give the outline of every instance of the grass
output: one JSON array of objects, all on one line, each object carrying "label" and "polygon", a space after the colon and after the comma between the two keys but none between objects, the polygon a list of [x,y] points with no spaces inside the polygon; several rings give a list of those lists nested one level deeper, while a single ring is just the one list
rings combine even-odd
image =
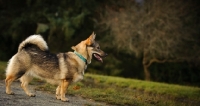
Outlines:
[{"label": "grass", "polygon": [[[177,85],[166,84],[160,83],[143,81],[139,80],[128,79],[116,77],[104,76],[88,74],[86,74],[85,79],[80,85],[84,84],[86,84],[80,87],[84,88],[84,90],[79,92],[78,93],[86,95],[89,97],[94,98],[101,101],[105,101],[112,104],[127,105],[136,105],[134,104],[141,105],[172,105],[172,104],[176,105],[183,104],[187,105],[191,104],[191,105],[196,103],[197,105],[200,101],[200,88],[183,86]],[[92,89],[92,94],[91,94],[87,95],[86,93],[91,91]],[[96,97],[94,96],[98,96],[101,98],[95,98]],[[94,91],[95,95],[91,95],[93,94]]]},{"label": "grass", "polygon": [[[98,101],[105,102],[109,104],[122,105],[144,106],[155,106],[153,105],[162,106],[196,106],[200,105],[200,88],[196,87],[184,86],[169,84],[155,82],[151,82],[139,80],[122,78],[118,77],[104,76],[100,75],[86,74],[83,81],[73,84],[69,87],[67,96],[68,95],[82,96],[82,97]],[[53,93],[55,93],[56,86],[53,86],[49,84],[43,82],[37,79],[36,79],[31,83],[38,86],[36,89],[39,90],[44,90]],[[1,79],[4,79],[4,72],[6,64],[5,62],[0,62],[0,75]]]}]

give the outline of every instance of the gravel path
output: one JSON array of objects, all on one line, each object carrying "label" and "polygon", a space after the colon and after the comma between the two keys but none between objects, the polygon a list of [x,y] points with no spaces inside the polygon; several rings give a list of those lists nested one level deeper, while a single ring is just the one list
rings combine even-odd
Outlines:
[{"label": "gravel path", "polygon": [[[0,106],[110,106],[105,103],[96,102],[88,99],[84,99],[80,97],[67,95],[67,96],[70,101],[71,102],[63,102],[60,100],[55,99],[55,95],[47,93],[48,92],[40,91],[34,91],[36,95],[36,97],[31,97],[27,96],[20,86],[20,82],[13,82],[11,86],[12,91],[16,94],[14,95],[7,95],[5,92],[5,85],[4,81],[0,80]],[[28,87],[32,88],[30,89],[32,90],[36,87],[32,85]]]}]

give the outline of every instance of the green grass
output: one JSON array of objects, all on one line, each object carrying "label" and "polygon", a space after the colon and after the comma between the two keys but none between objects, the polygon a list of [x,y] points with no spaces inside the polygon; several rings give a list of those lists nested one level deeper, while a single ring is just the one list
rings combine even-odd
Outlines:
[{"label": "green grass", "polygon": [[[121,105],[150,106],[155,106],[153,105],[162,106],[196,106],[200,105],[200,88],[196,87],[184,86],[169,84],[155,82],[151,82],[139,80],[123,78],[118,77],[104,76],[100,75],[86,74],[83,81],[73,84],[69,87],[67,95],[69,95],[82,96],[82,97],[98,101],[105,102],[109,104]],[[38,86],[36,89],[39,90],[44,90],[53,93],[55,93],[56,86],[53,86],[37,79],[36,79],[31,83]],[[4,62],[0,62],[0,79],[5,79],[4,72],[6,66],[6,63]]]},{"label": "green grass", "polygon": [[[105,101],[112,104],[127,105],[135,105],[133,104],[142,105],[172,105],[172,104],[176,105],[184,103],[181,101],[185,101],[184,105],[193,104],[200,102],[200,88],[184,86],[167,84],[137,80],[121,78],[117,77],[103,76],[98,75],[86,74],[85,79],[80,85],[83,85],[82,88],[86,88],[79,92],[77,93],[83,94],[96,99],[96,100]],[[92,91],[92,94],[87,95],[87,92],[89,92]],[[97,94],[100,98],[94,98]],[[92,95],[94,91],[95,95]]]},{"label": "green grass", "polygon": [[101,83],[109,85],[113,85],[118,87],[123,88],[135,89],[147,92],[154,92],[162,94],[166,94],[174,96],[180,96],[184,97],[187,96],[189,98],[198,98],[200,93],[200,89],[196,87],[181,86],[179,85],[168,84],[153,82],[138,80],[128,79],[116,77],[94,75],[88,74],[87,73],[86,78],[89,77],[95,79],[95,82]]}]

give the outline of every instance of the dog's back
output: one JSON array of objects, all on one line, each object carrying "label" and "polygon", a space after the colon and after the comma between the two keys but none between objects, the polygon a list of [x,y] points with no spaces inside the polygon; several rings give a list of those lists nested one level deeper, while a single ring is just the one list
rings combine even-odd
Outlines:
[{"label": "dog's back", "polygon": [[60,72],[59,60],[57,56],[57,54],[50,53],[48,50],[48,45],[47,47],[46,43],[40,35],[32,35],[22,42],[19,46],[18,51],[10,60],[8,64],[8,66],[6,70],[6,77],[7,75],[6,81],[13,80],[17,79],[21,77],[25,74],[29,77],[35,77],[46,80],[48,82],[53,84],[57,84],[59,82],[55,80],[57,80],[61,79],[60,76],[61,73]]},{"label": "dog's back", "polygon": [[[20,44],[18,48],[18,52],[10,59],[6,70],[6,77],[7,75],[9,79],[12,75],[12,78],[13,80],[18,78],[22,76],[25,72],[26,69],[30,67],[31,61],[35,60],[33,58],[32,60],[30,56],[34,55],[34,50],[37,51],[35,50],[39,51],[44,52],[48,51],[48,47],[46,43],[43,38],[39,35],[33,35],[29,37],[21,43]],[[36,52],[35,53],[36,55]],[[30,55],[31,54],[33,55]]]},{"label": "dog's back", "polygon": [[[46,43],[43,38],[39,35],[32,35],[26,39],[21,43],[20,44],[18,48],[18,52],[10,59],[8,65],[6,69],[6,80],[5,78],[6,86],[6,93],[8,94],[12,94],[14,93],[10,90],[10,86],[13,81],[19,78],[29,81],[30,78],[28,76],[21,78],[30,68],[31,70],[32,64],[31,60],[32,61],[35,59],[30,57],[33,52],[28,52],[30,51],[34,50],[32,49],[43,51],[41,52],[45,52],[48,51],[48,47]],[[33,96],[35,96],[34,95],[27,93],[28,95]],[[27,82],[21,84],[23,88],[23,85]],[[26,90],[25,90],[25,91],[29,92]]]}]

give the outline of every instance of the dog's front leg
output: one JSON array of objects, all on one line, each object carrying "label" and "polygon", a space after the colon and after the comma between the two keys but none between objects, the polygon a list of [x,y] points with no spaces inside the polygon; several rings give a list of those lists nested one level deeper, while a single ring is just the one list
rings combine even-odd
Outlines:
[{"label": "dog's front leg", "polygon": [[61,100],[64,101],[69,101],[65,96],[67,89],[69,85],[69,81],[65,80],[63,80],[62,79],[60,92],[61,96]]},{"label": "dog's front leg", "polygon": [[56,92],[56,99],[61,99],[60,95],[61,96],[60,94],[61,84],[57,87]]}]

